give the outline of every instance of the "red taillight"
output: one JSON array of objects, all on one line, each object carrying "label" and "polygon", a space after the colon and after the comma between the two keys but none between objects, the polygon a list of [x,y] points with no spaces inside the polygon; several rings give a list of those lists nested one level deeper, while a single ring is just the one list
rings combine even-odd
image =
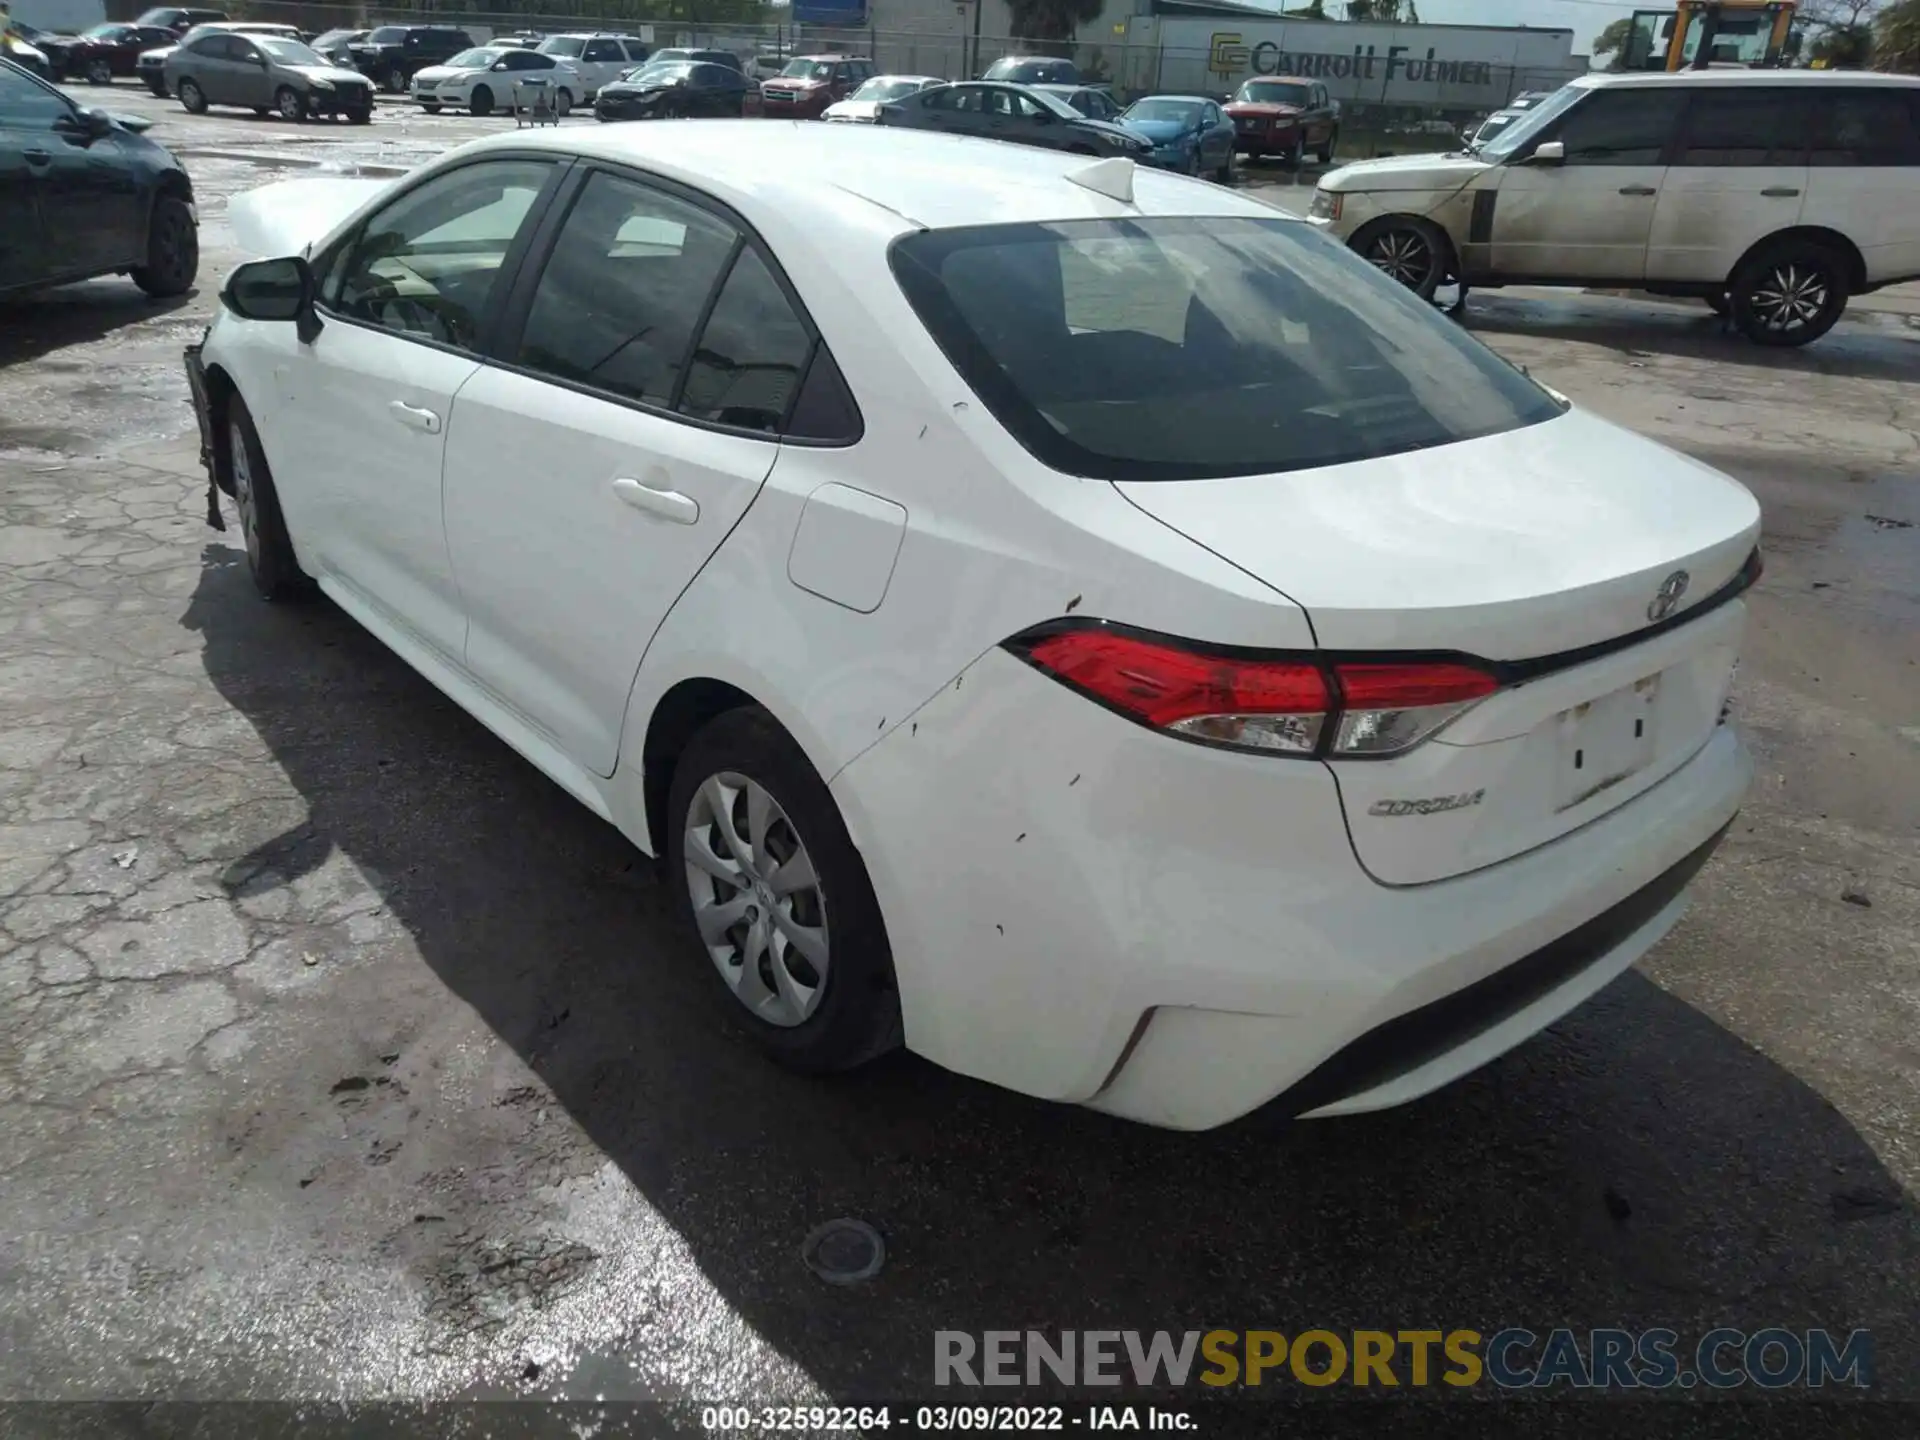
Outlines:
[{"label": "red taillight", "polygon": [[1143,724],[1192,738],[1242,749],[1298,755],[1384,756],[1410,749],[1499,685],[1487,671],[1456,662],[1326,662],[1314,657],[1249,657],[1191,648],[1177,641],[1143,637],[1094,625],[1014,640],[1009,645],[1039,668]]}]

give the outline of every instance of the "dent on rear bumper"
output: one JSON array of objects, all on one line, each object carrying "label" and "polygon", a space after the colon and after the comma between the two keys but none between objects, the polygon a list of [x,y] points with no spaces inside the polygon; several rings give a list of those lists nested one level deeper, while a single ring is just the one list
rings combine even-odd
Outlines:
[{"label": "dent on rear bumper", "polygon": [[[1384,890],[1360,870],[1342,829],[1332,779],[1323,765],[1188,746],[1109,714],[996,649],[835,778],[832,787],[867,862],[892,938],[908,1046],[940,1065],[1037,1096],[1080,1103],[1158,1125],[1201,1130],[1264,1105],[1370,1029],[1491,976],[1621,902],[1704,844],[1737,810],[1750,765],[1733,731],[1724,729],[1681,772],[1579,833],[1480,873],[1407,891]],[[1484,1034],[1340,1109],[1399,1103],[1481,1064],[1563,1014],[1645,951],[1679,915],[1678,901],[1605,955]]]}]

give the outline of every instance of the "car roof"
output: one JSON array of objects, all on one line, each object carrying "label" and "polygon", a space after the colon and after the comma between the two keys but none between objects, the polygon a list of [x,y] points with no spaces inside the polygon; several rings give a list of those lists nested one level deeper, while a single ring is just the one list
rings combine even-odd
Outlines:
[{"label": "car roof", "polygon": [[1143,214],[1244,216],[1293,222],[1294,217],[1236,191],[1136,166],[1135,205],[1128,207],[1064,178],[1097,162],[1058,151],[908,128],[820,125],[813,122],[757,119],[676,121],[504,133],[463,146],[456,154],[469,156],[495,149],[533,148],[636,165],[709,194],[752,217],[774,209],[791,219],[804,215],[809,230],[830,244],[833,233],[869,229],[875,219],[869,205],[894,216],[901,230],[1056,220],[1129,218]]},{"label": "car roof", "polygon": [[1213,97],[1203,94],[1179,92],[1158,92],[1138,97],[1136,104],[1146,100],[1159,100],[1163,99],[1195,102],[1218,103]]},{"label": "car roof", "polygon": [[1649,87],[1672,85],[1749,86],[1774,86],[1785,85],[1817,87],[1852,86],[1877,86],[1920,87],[1920,76],[1845,70],[1801,70],[1730,68],[1665,72],[1605,72],[1579,77],[1569,83],[1580,88]]}]

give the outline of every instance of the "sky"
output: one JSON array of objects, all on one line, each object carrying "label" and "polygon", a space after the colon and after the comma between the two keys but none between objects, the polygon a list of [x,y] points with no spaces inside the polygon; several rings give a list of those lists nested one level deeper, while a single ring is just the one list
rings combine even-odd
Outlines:
[{"label": "sky", "polygon": [[[1574,53],[1586,53],[1591,41],[1611,20],[1630,15],[1636,9],[1672,9],[1670,0],[1569,0],[1416,0],[1421,21],[1428,23],[1475,25],[1526,25],[1538,27],[1571,29],[1575,34]],[[1329,14],[1339,14],[1340,0],[1324,0]],[[1289,9],[1301,0],[1288,0]]]}]

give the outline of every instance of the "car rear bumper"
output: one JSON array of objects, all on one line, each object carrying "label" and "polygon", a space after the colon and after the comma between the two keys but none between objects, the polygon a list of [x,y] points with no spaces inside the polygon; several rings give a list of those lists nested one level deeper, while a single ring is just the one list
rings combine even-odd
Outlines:
[{"label": "car rear bumper", "polygon": [[1358,867],[1326,766],[1189,745],[1132,725],[996,649],[835,777],[831,785],[867,862],[890,932],[909,1047],[947,1067],[1026,1092],[1173,1128],[1209,1129],[1280,1097],[1294,1113],[1339,1114],[1409,1101],[1494,1058],[1569,1011],[1633,963],[1679,919],[1683,889],[1739,806],[1751,765],[1735,732],[1723,726],[1687,764],[1650,791],[1571,835],[1470,875],[1422,886],[1383,888]]}]

